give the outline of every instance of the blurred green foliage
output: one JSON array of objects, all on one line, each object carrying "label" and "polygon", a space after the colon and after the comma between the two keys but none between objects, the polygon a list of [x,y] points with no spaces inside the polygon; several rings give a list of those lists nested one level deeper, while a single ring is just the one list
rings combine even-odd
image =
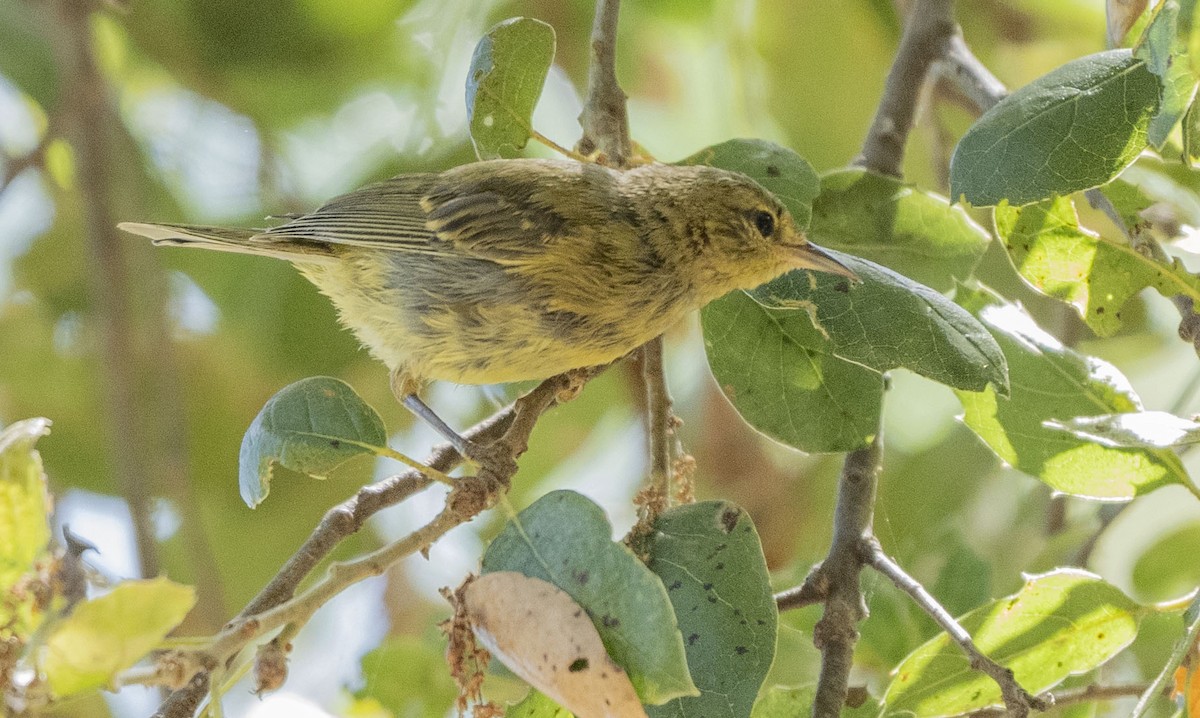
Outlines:
[{"label": "blurred green foliage", "polygon": [[[104,409],[103,325],[87,282],[96,270],[87,237],[90,197],[119,219],[262,224],[266,215],[309,210],[325,198],[393,173],[443,168],[472,160],[463,90],[472,50],[485,28],[510,15],[547,21],[557,33],[556,65],[533,118],[535,128],[566,146],[575,142],[593,8],[591,1],[353,0],[138,0],[94,13],[87,28],[113,109],[111,117],[88,118],[113,180],[101,188],[81,183],[77,148],[64,139],[63,118],[74,102],[65,28],[53,2],[0,2],[0,167],[11,182],[0,189],[0,426],[38,415],[53,419],[53,433],[38,443],[52,488],[75,528],[101,547],[100,564],[114,574],[128,548],[123,514],[88,508],[122,492],[114,477],[113,426]],[[385,372],[339,327],[329,303],[289,267],[266,259],[164,250],[102,228],[125,256],[132,327],[124,371],[136,398],[136,447],[149,469],[140,479],[159,503],[163,571],[177,582],[206,584],[189,630],[213,631],[261,588],[331,507],[370,478],[370,461],[357,458],[320,483],[298,476],[278,478],[269,501],[251,512],[237,495],[237,450],[244,431],[266,400],[287,383],[313,375],[339,376],[380,409],[397,448],[420,458],[431,438],[392,401]],[[766,138],[796,151],[822,173],[853,161],[877,104],[901,28],[890,1],[627,2],[623,4],[618,64],[635,139],[662,160],[675,160],[734,137]],[[1105,530],[1097,503],[1053,496],[1046,486],[999,461],[954,418],[960,406],[947,388],[899,371],[882,409],[888,445],[877,511],[877,533],[890,553],[958,613],[1019,590],[1023,573],[1074,562],[1093,533],[1101,537],[1085,564],[1125,591],[1144,600],[1170,600],[1194,585],[1200,508],[1179,486],[1155,491]],[[696,456],[698,493],[735,502],[752,515],[778,588],[793,584],[826,553],[838,457],[804,457],[755,433],[730,408],[708,372],[696,321],[668,336],[668,369],[686,448]],[[444,684],[429,687],[436,706],[417,700],[444,648],[427,628],[449,611],[433,590],[440,562],[464,571],[478,567],[478,535],[493,536],[503,520],[489,515],[433,549],[434,562],[407,562],[365,599],[374,621],[331,605],[326,621],[346,621],[364,651],[394,636],[363,664],[368,688],[390,670],[387,690],[362,692],[358,664],[287,684],[333,711],[357,711],[370,694],[397,715],[444,715]],[[509,500],[519,508],[555,487],[574,487],[601,503],[623,533],[632,520],[629,505],[646,466],[628,367],[618,366],[539,424]],[[1174,337],[1177,314],[1160,296],[1134,295],[1113,338],[1100,341],[1069,307],[1030,291],[993,241],[975,275],[1027,311],[1065,344],[1118,365],[1150,409],[1195,412],[1195,352]],[[1099,2],[962,0],[957,4],[966,39],[988,67],[1013,88],[1104,47],[1104,18]],[[931,623],[889,584],[868,581],[870,609],[858,654],[861,676],[877,695],[895,664],[936,632]],[[945,196],[949,153],[974,117],[949,102],[925,112],[906,153],[905,180]],[[785,614],[771,683],[809,683],[814,675],[813,610]],[[1151,197],[1195,202],[1200,172],[1143,158],[1131,170]],[[1111,678],[1148,680],[1178,634],[1148,620],[1128,660],[1111,668]],[[438,386],[429,399],[449,421],[465,427],[493,408],[484,390]],[[386,513],[337,551],[342,557],[406,532],[424,517],[416,509]],[[301,676],[328,657],[298,646],[292,672]],[[101,715],[92,701],[63,707],[64,715]],[[147,713],[118,700],[109,707],[118,716]],[[54,208],[48,228],[31,219],[43,204]],[[991,228],[989,213],[968,210],[975,223]],[[1140,542],[1104,540],[1115,530]],[[31,166],[8,176],[32,152]]]}]

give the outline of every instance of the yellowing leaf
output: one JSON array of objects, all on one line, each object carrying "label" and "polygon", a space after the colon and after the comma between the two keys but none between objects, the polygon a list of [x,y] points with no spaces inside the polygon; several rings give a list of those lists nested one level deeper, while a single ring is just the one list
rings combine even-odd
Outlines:
[{"label": "yellowing leaf", "polygon": [[53,693],[60,697],[107,685],[117,673],[133,665],[157,646],[172,628],[179,624],[195,603],[195,589],[160,578],[122,582],[109,594],[79,604],[71,614],[58,625],[48,639],[40,655],[40,666]]},{"label": "yellowing leaf", "polygon": [[[1106,662],[1135,638],[1140,608],[1114,587],[1095,576],[1079,570],[1062,570],[1029,578],[1019,593],[973,610],[958,620],[983,653],[1012,670],[1018,683],[1034,694],[1047,690],[1070,675],[1086,672]],[[883,698],[887,708],[884,717],[929,718],[960,715],[1002,702],[1000,689],[992,679],[975,669],[946,633],[942,633],[915,650],[895,669],[893,679]]]},{"label": "yellowing leaf", "polygon": [[29,570],[35,560],[43,551],[49,539],[48,508],[46,494],[46,481],[39,454],[33,447],[39,438],[49,433],[50,421],[41,417],[14,423],[0,432],[0,595],[6,595],[17,580]]},{"label": "yellowing leaf", "polygon": [[40,620],[33,595],[27,590],[14,590],[35,567],[35,563],[45,554],[50,535],[48,516],[49,502],[41,459],[34,446],[38,439],[49,432],[50,421],[41,417],[14,423],[0,432],[0,643],[15,639],[20,646],[35,631]]},{"label": "yellowing leaf", "polygon": [[569,595],[551,583],[510,571],[500,571],[481,576],[464,589],[463,596],[467,614],[478,640],[510,670],[580,718],[629,718],[646,715],[626,672],[610,658],[590,617]]},{"label": "yellowing leaf", "polygon": [[626,545],[612,541],[612,528],[601,507],[575,491],[561,490],[547,494],[512,518],[488,548],[481,563],[482,574],[511,570],[550,582],[567,592],[586,611],[609,654],[627,673],[642,702],[655,706],[677,697],[699,693],[689,673],[684,643],[667,590],[661,581]]}]

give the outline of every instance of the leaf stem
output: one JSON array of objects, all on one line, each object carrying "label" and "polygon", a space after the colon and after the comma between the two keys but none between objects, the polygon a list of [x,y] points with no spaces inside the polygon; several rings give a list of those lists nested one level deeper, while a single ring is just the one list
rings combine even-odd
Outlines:
[{"label": "leaf stem", "polygon": [[534,129],[530,128],[531,137],[552,150],[557,152],[565,156],[580,162],[591,162],[589,158],[576,151],[563,146]]}]

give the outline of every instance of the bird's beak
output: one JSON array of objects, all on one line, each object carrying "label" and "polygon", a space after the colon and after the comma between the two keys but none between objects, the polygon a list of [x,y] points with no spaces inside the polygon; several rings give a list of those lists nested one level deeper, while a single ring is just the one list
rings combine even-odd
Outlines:
[{"label": "bird's beak", "polygon": [[799,244],[792,244],[784,245],[784,249],[794,268],[819,271],[833,274],[848,278],[855,283],[861,283],[861,279],[850,269],[831,255],[825,250],[809,242],[804,242]]}]

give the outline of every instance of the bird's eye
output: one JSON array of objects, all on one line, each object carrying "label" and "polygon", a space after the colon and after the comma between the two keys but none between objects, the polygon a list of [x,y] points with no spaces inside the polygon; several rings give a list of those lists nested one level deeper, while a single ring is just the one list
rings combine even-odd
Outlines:
[{"label": "bird's eye", "polygon": [[753,219],[756,228],[761,235],[765,238],[769,237],[775,232],[775,217],[769,212],[760,210],[754,214]]}]

